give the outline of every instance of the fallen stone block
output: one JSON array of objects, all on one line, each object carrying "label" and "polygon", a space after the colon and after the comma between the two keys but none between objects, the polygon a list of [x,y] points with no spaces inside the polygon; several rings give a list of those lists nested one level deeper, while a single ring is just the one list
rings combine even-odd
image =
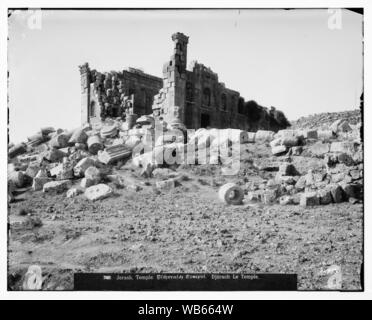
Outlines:
[{"label": "fallen stone block", "polygon": [[22,188],[25,184],[26,180],[25,175],[23,171],[12,171],[8,173],[8,180],[11,180],[14,185],[19,188]]},{"label": "fallen stone block", "polygon": [[282,142],[281,138],[277,138],[273,140],[270,142],[271,149],[272,148],[282,145],[281,144],[281,140]]},{"label": "fallen stone block", "polygon": [[113,193],[112,189],[108,186],[105,184],[98,184],[87,188],[84,193],[84,194],[89,200],[94,201],[104,199],[112,195]]},{"label": "fallen stone block", "polygon": [[122,145],[116,145],[108,147],[103,151],[99,151],[98,154],[98,160],[103,163],[106,164],[111,164],[119,160],[123,160],[129,158],[132,154],[132,150],[125,145],[121,144]]},{"label": "fallen stone block", "polygon": [[116,125],[111,125],[109,126],[105,126],[101,129],[100,134],[102,138],[104,138],[113,137],[117,135],[118,131],[118,129]]},{"label": "fallen stone block", "polygon": [[290,154],[294,156],[298,156],[301,155],[301,154],[303,150],[302,146],[294,146],[296,147],[291,147],[290,152],[291,150]]},{"label": "fallen stone block", "polygon": [[277,156],[283,154],[287,151],[287,148],[283,145],[279,145],[281,146],[277,146],[271,149],[272,153],[272,154]]},{"label": "fallen stone block", "polygon": [[279,174],[283,176],[297,176],[299,174],[294,165],[290,163],[284,163],[280,165],[279,168],[278,174]]},{"label": "fallen stone block", "polygon": [[62,180],[60,181],[51,181],[44,184],[43,188],[43,192],[48,193],[61,193],[67,190],[71,185],[71,181],[69,180]]},{"label": "fallen stone block", "polygon": [[42,190],[45,183],[52,181],[52,179],[48,177],[47,173],[45,169],[40,169],[35,177],[34,176],[32,187],[33,190],[36,191]]},{"label": "fallen stone block", "polygon": [[67,199],[68,198],[72,198],[75,197],[81,193],[83,192],[80,189],[76,188],[72,188],[68,190],[66,194]]},{"label": "fallen stone block", "polygon": [[25,143],[21,143],[12,147],[8,150],[8,154],[9,158],[13,158],[19,155],[23,154],[27,152],[27,145]]},{"label": "fallen stone block", "polygon": [[69,142],[70,136],[70,134],[64,132],[54,136],[50,141],[49,144],[52,148],[56,148],[58,149],[67,147]]},{"label": "fallen stone block", "polygon": [[25,275],[23,280],[22,289],[26,291],[30,290],[34,291],[43,289],[42,288],[42,286],[43,280],[41,267],[37,265],[30,265]]},{"label": "fallen stone block", "polygon": [[70,140],[69,138],[69,143],[77,143],[85,145],[86,141],[87,141],[88,137],[86,133],[83,129],[79,128],[80,129],[76,129],[72,134]]},{"label": "fallen stone block", "polygon": [[283,196],[281,197],[280,197],[279,201],[280,205],[285,205],[294,204],[294,202],[293,197],[289,196]]},{"label": "fallen stone block", "polygon": [[101,173],[99,169],[93,166],[92,166],[88,168],[87,168],[84,173],[85,178],[97,182],[94,184],[98,184],[100,181],[102,177],[101,178]]},{"label": "fallen stone block", "polygon": [[332,196],[330,191],[328,190],[320,190],[318,193],[319,201],[321,205],[326,205],[332,203]]},{"label": "fallen stone block", "polygon": [[261,199],[262,203],[267,204],[273,204],[276,200],[278,196],[278,193],[276,189],[270,190],[269,188],[268,190],[264,190],[261,195]]},{"label": "fallen stone block", "polygon": [[319,205],[319,199],[318,195],[314,192],[309,192],[301,194],[300,203],[300,205],[305,207]]},{"label": "fallen stone block", "polygon": [[261,200],[262,190],[257,190],[259,191],[254,191],[248,192],[247,196],[247,200],[249,201],[256,202],[260,202]]},{"label": "fallen stone block", "polygon": [[156,183],[156,187],[159,189],[164,190],[170,190],[174,188],[175,188],[175,180],[173,179],[168,179],[166,180],[157,181]]},{"label": "fallen stone block", "polygon": [[97,135],[91,135],[87,140],[88,151],[92,154],[95,155],[97,154],[99,150],[103,150],[104,147],[99,136]]},{"label": "fallen stone block", "polygon": [[86,157],[82,159],[75,165],[74,169],[74,175],[78,177],[80,177],[84,176],[84,173],[89,167],[94,166],[96,165],[96,161],[92,158],[88,157]]},{"label": "fallen stone block", "polygon": [[326,187],[326,190],[331,192],[333,202],[335,203],[339,203],[343,201],[344,199],[344,192],[340,185],[335,184],[331,184]]},{"label": "fallen stone block", "polygon": [[26,143],[28,147],[35,147],[41,144],[47,140],[45,136],[44,136],[40,133],[37,134],[32,136],[31,136],[27,138],[28,142]]},{"label": "fallen stone block", "polygon": [[348,198],[363,199],[363,185],[359,183],[342,183],[341,185],[347,199]]},{"label": "fallen stone block", "polygon": [[58,162],[62,160],[66,155],[65,153],[58,149],[53,149],[44,153],[43,158],[44,158],[50,162]]},{"label": "fallen stone block", "polygon": [[221,200],[227,204],[230,204],[237,205],[241,204],[244,197],[244,193],[242,189],[237,185],[233,183],[228,183],[220,187],[219,192],[219,196],[220,200]]}]

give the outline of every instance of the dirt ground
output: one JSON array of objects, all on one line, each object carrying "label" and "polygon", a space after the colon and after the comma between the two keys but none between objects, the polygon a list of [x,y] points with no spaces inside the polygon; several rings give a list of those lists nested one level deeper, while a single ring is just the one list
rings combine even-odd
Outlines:
[{"label": "dirt ground", "polygon": [[[37,264],[43,269],[43,290],[73,290],[73,272],[195,272],[298,273],[298,290],[313,290],[326,289],[328,277],[325,272],[332,265],[340,266],[342,271],[342,290],[361,290],[360,274],[363,257],[363,205],[349,202],[304,208],[298,205],[267,205],[244,201],[243,205],[231,206],[222,203],[218,198],[218,189],[223,183],[233,181],[243,186],[247,183],[265,178],[252,164],[269,160],[266,153],[250,145],[245,150],[239,175],[232,177],[221,176],[218,166],[199,166],[178,168],[177,172],[184,177],[176,188],[170,191],[159,191],[154,187],[155,179],[139,177],[137,172],[129,166],[113,171],[124,176],[128,182],[140,186],[141,190],[137,191],[129,188],[118,188],[110,184],[116,193],[109,198],[95,202],[88,201],[83,194],[71,199],[64,194],[50,195],[28,189],[20,190],[15,202],[10,204],[8,215],[10,227],[8,249],[8,285],[10,290],[21,290],[22,278],[30,265]],[[294,157],[294,164],[304,172],[309,168],[320,164],[319,160]]]}]

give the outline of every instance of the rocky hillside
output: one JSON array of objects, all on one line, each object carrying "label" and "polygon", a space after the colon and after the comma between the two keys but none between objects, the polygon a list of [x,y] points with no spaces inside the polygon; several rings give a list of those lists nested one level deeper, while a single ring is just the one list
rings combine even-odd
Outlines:
[{"label": "rocky hillside", "polygon": [[361,122],[361,113],[359,109],[354,110],[338,112],[331,112],[315,114],[304,117],[302,117],[295,121],[291,121],[292,128],[296,129],[299,128],[305,129],[306,128],[311,129],[316,128],[327,129],[337,120],[347,120],[350,125],[356,125]]}]

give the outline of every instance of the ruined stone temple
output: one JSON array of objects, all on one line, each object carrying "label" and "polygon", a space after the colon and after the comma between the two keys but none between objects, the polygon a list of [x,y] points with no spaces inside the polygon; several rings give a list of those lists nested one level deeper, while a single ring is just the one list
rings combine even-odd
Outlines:
[{"label": "ruined stone temple", "polygon": [[132,125],[137,117],[150,114],[159,119],[171,124],[181,124],[193,129],[204,127],[225,128],[237,128],[247,130],[268,129],[277,130],[288,125],[273,121],[272,111],[278,112],[273,107],[269,110],[254,103],[254,117],[252,117],[251,104],[246,103],[237,91],[227,88],[224,83],[219,82],[218,75],[209,68],[193,60],[187,69],[187,49],[189,37],[181,33],[176,33],[171,36],[174,44],[173,53],[168,61],[164,64],[162,78],[147,74],[138,69],[130,68],[121,72],[108,72],[102,73],[90,69],[87,63],[80,67],[82,98],[81,113],[82,123],[102,121],[100,119],[121,117]]}]

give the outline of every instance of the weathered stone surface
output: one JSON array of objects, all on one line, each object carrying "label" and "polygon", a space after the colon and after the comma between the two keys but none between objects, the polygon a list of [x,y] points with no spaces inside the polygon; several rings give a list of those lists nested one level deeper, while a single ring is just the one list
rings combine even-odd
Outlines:
[{"label": "weathered stone surface", "polygon": [[68,190],[66,194],[67,199],[68,198],[72,198],[75,197],[81,193],[83,192],[80,189],[76,188],[72,188]]},{"label": "weathered stone surface", "polygon": [[168,179],[166,180],[157,181],[156,183],[156,187],[159,189],[166,190],[170,190],[174,188],[175,188],[175,180],[173,179]]},{"label": "weathered stone surface", "polygon": [[237,185],[233,183],[227,183],[220,187],[218,195],[219,195],[219,199],[227,204],[237,205],[241,204],[244,197],[244,193],[242,189]]},{"label": "weathered stone surface", "polygon": [[44,184],[51,181],[52,179],[48,177],[47,173],[45,169],[41,169],[34,178],[33,181],[32,188],[34,191],[38,191],[43,189]]},{"label": "weathered stone surface", "polygon": [[278,196],[278,193],[276,189],[266,189],[268,190],[264,190],[261,195],[261,199],[262,203],[267,204],[271,204],[275,202]]},{"label": "weathered stone surface", "polygon": [[352,131],[352,129],[347,121],[346,121],[342,119],[338,119],[340,120],[336,120],[331,126],[330,129],[334,132],[336,133],[341,132],[347,132]]},{"label": "weathered stone surface", "polygon": [[98,184],[100,182],[101,178],[101,173],[99,169],[93,166],[92,166],[88,168],[87,168],[84,173],[85,178],[94,182],[97,182],[94,184]]},{"label": "weathered stone surface", "polygon": [[301,154],[303,150],[302,146],[294,146],[296,147],[292,147],[291,150],[291,155],[296,156],[302,155]]},{"label": "weathered stone surface", "polygon": [[12,171],[8,173],[8,180],[11,180],[14,185],[19,188],[22,188],[24,185],[26,181],[24,172],[22,171]]},{"label": "weathered stone surface", "polygon": [[306,184],[306,179],[307,181],[306,175],[302,176],[297,180],[297,181],[295,185],[295,188],[299,191],[301,191],[305,188]]},{"label": "weathered stone surface", "polygon": [[60,150],[56,149],[52,149],[44,153],[43,156],[45,159],[51,162],[57,162],[62,160],[66,155],[65,153]]},{"label": "weathered stone surface", "polygon": [[64,132],[54,136],[50,141],[49,143],[52,148],[58,148],[56,149],[67,147],[69,142],[70,137],[71,137],[68,133]]},{"label": "weathered stone surface", "polygon": [[51,169],[50,172],[50,173],[52,177],[56,177],[57,180],[60,180],[73,179],[74,175],[73,172],[73,168],[71,164],[67,162],[65,162],[60,164],[59,164]]},{"label": "weathered stone surface", "polygon": [[93,135],[89,137],[88,137],[87,141],[88,151],[92,154],[94,155],[98,153],[98,151],[103,149],[104,147],[102,142],[99,136],[97,135]]},{"label": "weathered stone surface", "polygon": [[125,185],[125,181],[124,177],[118,174],[114,174],[112,175],[108,175],[106,176],[107,180],[114,183],[116,187],[121,187],[122,189]]},{"label": "weathered stone surface", "polygon": [[349,173],[351,177],[353,180],[357,180],[362,177],[361,172],[360,174],[360,170],[356,169],[352,169],[354,170],[350,170]]},{"label": "weathered stone surface", "polygon": [[8,150],[8,154],[9,158],[13,158],[19,155],[23,154],[27,152],[27,147],[25,143],[21,143],[12,147]]},{"label": "weathered stone surface", "polygon": [[60,181],[51,181],[44,184],[43,188],[43,192],[48,193],[61,193],[68,189],[71,185],[71,181],[69,180],[62,180]]},{"label": "weathered stone surface", "polygon": [[88,137],[85,131],[81,128],[79,128],[74,131],[70,139],[69,138],[69,143],[77,143],[85,145],[86,141],[87,141]]},{"label": "weathered stone surface", "polygon": [[277,146],[273,148],[272,147],[272,151],[271,149],[273,155],[280,155],[286,152],[287,150],[287,148],[283,145],[279,145],[281,146]]},{"label": "weathered stone surface", "polygon": [[300,203],[300,205],[305,207],[319,205],[319,198],[316,192],[308,192],[301,194]]},{"label": "weathered stone surface", "polygon": [[331,184],[326,187],[326,190],[330,191],[332,196],[332,199],[334,203],[339,203],[343,201],[344,199],[344,192],[340,185],[335,184]]},{"label": "weathered stone surface", "polygon": [[279,201],[280,205],[285,205],[294,204],[294,202],[293,197],[289,196],[283,196],[281,197],[280,197]]},{"label": "weathered stone surface", "polygon": [[274,138],[275,132],[267,130],[258,130],[256,133],[255,138],[255,142],[269,142],[273,140]]},{"label": "weathered stone surface", "polygon": [[154,178],[162,179],[166,179],[173,178],[178,174],[174,171],[166,168],[157,168],[152,171],[152,174]]},{"label": "weathered stone surface", "polygon": [[95,166],[96,162],[93,158],[87,157],[86,157],[82,159],[75,165],[74,170],[74,172],[75,176],[80,177],[84,176],[84,173],[89,167],[94,166]]},{"label": "weathered stone surface", "polygon": [[343,183],[341,184],[347,198],[363,199],[363,185],[359,183]]},{"label": "weathered stone surface", "polygon": [[247,196],[247,200],[249,201],[256,202],[260,202],[261,200],[262,190],[257,190],[259,191],[254,191],[248,192]]},{"label": "weathered stone surface", "polygon": [[331,145],[330,150],[331,152],[335,152],[344,153],[352,155],[356,152],[358,151],[358,147],[357,143],[349,141],[343,141],[341,142],[333,142]]},{"label": "weathered stone surface", "polygon": [[108,186],[105,184],[98,184],[87,188],[84,193],[84,194],[89,200],[94,201],[100,200],[108,197],[112,195],[113,193],[112,189]]},{"label": "weathered stone surface", "polygon": [[339,182],[345,179],[345,176],[346,174],[342,172],[334,174],[331,175],[331,180],[334,184],[335,183]]},{"label": "weathered stone surface", "polygon": [[330,191],[328,190],[320,190],[318,193],[319,200],[320,204],[325,205],[332,203],[332,196]]},{"label": "weathered stone surface", "polygon": [[284,163],[279,166],[279,171],[278,173],[283,176],[294,176],[298,175],[298,172],[293,164],[289,163]]},{"label": "weathered stone surface", "polygon": [[341,154],[337,154],[337,159],[339,163],[343,163],[348,166],[350,166],[354,165],[354,161],[353,157],[349,154],[345,153],[339,153]]},{"label": "weathered stone surface", "polygon": [[318,131],[316,130],[307,130],[306,133],[306,138],[309,139],[318,139]]},{"label": "weathered stone surface", "polygon": [[115,125],[105,126],[101,129],[100,134],[102,138],[113,137],[117,135],[118,131],[117,126],[114,124]]},{"label": "weathered stone surface", "polygon": [[319,142],[316,143],[309,147],[309,149],[307,150],[311,151],[309,152],[316,156],[323,156],[328,153],[330,152],[330,146],[328,143],[324,143],[319,141]]},{"label": "weathered stone surface", "polygon": [[321,130],[319,131],[318,132],[318,139],[325,141],[328,141],[336,137],[335,136],[335,135],[332,130]]},{"label": "weathered stone surface", "polygon": [[122,143],[121,145],[117,145],[109,147],[108,147],[103,151],[98,151],[98,160],[103,163],[106,164],[110,164],[116,162],[116,161],[125,159],[129,158],[132,154],[132,150]]}]

